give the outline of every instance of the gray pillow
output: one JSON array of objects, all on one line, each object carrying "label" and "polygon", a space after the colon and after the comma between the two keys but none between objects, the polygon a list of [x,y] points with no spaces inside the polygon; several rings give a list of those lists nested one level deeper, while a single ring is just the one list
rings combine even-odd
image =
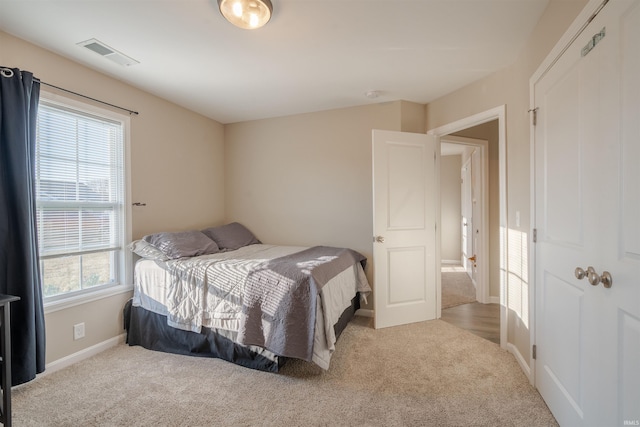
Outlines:
[{"label": "gray pillow", "polygon": [[169,258],[161,251],[149,243],[143,240],[135,240],[128,245],[128,248],[133,252],[142,258],[160,261],[167,261]]},{"label": "gray pillow", "polygon": [[190,257],[216,253],[220,250],[216,242],[212,240],[201,232],[196,230],[191,231],[177,232],[163,232],[145,236],[143,240],[149,243],[166,255],[170,259],[175,259],[185,257]]},{"label": "gray pillow", "polygon": [[229,224],[221,226],[208,228],[201,231],[207,236],[216,242],[219,248],[226,251],[233,250],[253,244],[258,244],[262,243],[253,235],[254,234],[241,224],[234,222]]}]

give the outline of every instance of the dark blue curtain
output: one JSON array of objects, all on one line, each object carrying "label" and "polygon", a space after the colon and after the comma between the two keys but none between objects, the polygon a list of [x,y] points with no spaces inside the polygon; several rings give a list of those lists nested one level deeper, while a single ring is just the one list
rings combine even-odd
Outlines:
[{"label": "dark blue curtain", "polygon": [[0,66],[0,293],[17,296],[21,299],[11,304],[12,366],[12,384],[17,385],[31,380],[45,368],[45,331],[42,292],[38,256],[35,197],[35,155],[36,121],[39,100],[40,82],[31,73]]}]

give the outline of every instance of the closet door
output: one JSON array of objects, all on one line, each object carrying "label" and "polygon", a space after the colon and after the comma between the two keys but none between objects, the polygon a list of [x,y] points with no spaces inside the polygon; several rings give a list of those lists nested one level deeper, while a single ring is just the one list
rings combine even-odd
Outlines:
[{"label": "closet door", "polygon": [[635,402],[640,401],[640,267],[640,205],[638,164],[640,143],[638,65],[640,34],[639,0],[611,0],[554,65],[534,86],[538,120],[535,132],[536,242],[535,299],[536,385],[561,425],[632,425],[640,419],[640,410]]}]

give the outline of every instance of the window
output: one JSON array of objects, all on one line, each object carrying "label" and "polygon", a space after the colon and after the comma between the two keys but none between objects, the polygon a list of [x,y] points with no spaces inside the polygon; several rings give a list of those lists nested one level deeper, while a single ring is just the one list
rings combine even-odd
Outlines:
[{"label": "window", "polygon": [[128,117],[81,104],[61,103],[43,95],[39,106],[36,137],[36,209],[43,292],[45,303],[125,284],[129,266],[125,260],[127,232],[125,140]]}]

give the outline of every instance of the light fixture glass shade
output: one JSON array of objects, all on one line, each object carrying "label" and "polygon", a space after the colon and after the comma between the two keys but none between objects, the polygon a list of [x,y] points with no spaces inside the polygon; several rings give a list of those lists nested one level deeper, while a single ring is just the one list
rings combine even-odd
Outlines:
[{"label": "light fixture glass shade", "polygon": [[223,16],[231,23],[243,29],[254,29],[259,28],[266,24],[270,19],[272,14],[272,5],[270,0],[218,0],[219,9]]}]

